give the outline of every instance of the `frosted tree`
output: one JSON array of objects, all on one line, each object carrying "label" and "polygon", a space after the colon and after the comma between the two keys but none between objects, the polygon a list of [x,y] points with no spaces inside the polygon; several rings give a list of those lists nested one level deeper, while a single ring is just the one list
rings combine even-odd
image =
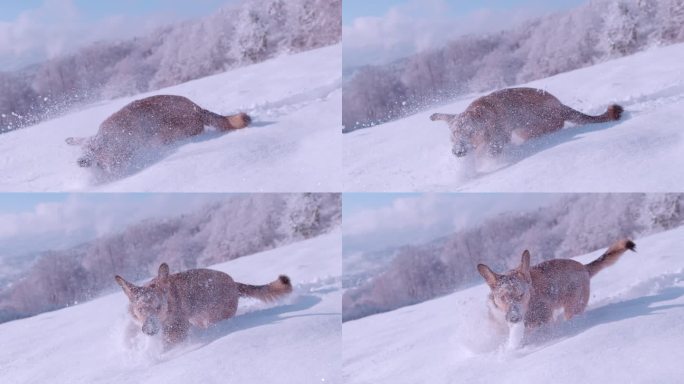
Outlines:
[{"label": "frosted tree", "polygon": [[112,98],[149,91],[214,74],[243,65],[255,63],[283,54],[287,54],[338,43],[341,38],[341,0],[256,0],[227,5],[205,18],[162,27],[145,36],[123,41],[98,42],[82,48],[70,55],[55,58],[7,76],[0,73],[0,84],[12,81],[11,86],[4,87],[0,96],[0,111],[9,111],[18,115],[0,120],[6,130],[28,125],[65,112],[74,106],[104,98]]},{"label": "frosted tree", "polygon": [[[684,1],[680,0],[670,0],[666,6],[661,8],[655,9],[659,20],[663,20],[658,37],[660,42],[679,42],[684,41]],[[646,3],[653,8],[655,6],[650,2]]]},{"label": "frosted tree", "polygon": [[604,15],[605,31],[605,48],[608,52],[610,56],[623,56],[635,52],[638,47],[637,18],[637,10],[632,1],[616,1],[607,4]]},{"label": "frosted tree", "polygon": [[160,262],[168,262],[173,271],[206,266],[251,254],[325,233],[338,227],[341,219],[340,194],[258,194],[232,196],[223,201],[210,204],[194,212],[176,217],[161,219],[148,219],[130,226],[120,232],[107,235],[70,249],[45,252],[37,257],[37,262],[25,273],[23,278],[10,287],[0,291],[0,320],[25,316],[61,307],[94,297],[104,290],[114,288],[114,274],[124,275],[131,281],[143,280],[155,275]]},{"label": "frosted tree", "polygon": [[605,248],[613,242],[624,237],[638,238],[642,236],[674,228],[684,224],[684,194],[586,194],[568,196],[537,210],[526,212],[507,212],[489,219],[478,226],[450,234],[445,241],[440,239],[428,243],[401,247],[393,261],[344,293],[344,319],[348,320],[430,299],[481,280],[475,267],[479,263],[490,265],[494,270],[503,271],[517,267],[523,250],[531,250],[533,264],[552,258],[566,258]]},{"label": "frosted tree", "polygon": [[[478,36],[463,36],[438,47],[386,64],[358,70],[343,86],[349,97],[343,97],[343,124],[346,131],[381,123],[416,111],[428,104],[448,100],[459,94],[488,91],[526,82],[594,64],[609,59],[631,54],[655,45],[668,44],[684,41],[684,3],[680,0],[593,0],[564,13],[557,13],[530,20],[504,32]],[[400,94],[391,84],[401,83],[403,87]],[[397,108],[397,103],[409,107]],[[370,82],[373,78],[378,79],[378,83]],[[377,85],[379,91],[371,90]]]}]

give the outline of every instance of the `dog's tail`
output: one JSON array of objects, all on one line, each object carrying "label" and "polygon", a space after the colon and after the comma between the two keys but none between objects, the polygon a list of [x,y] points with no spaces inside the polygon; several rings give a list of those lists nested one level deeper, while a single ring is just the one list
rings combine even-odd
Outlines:
[{"label": "dog's tail", "polygon": [[600,115],[594,116],[584,114],[572,108],[565,106],[565,115],[566,119],[577,124],[582,124],[599,123],[608,122],[612,121],[619,120],[624,110],[620,105],[614,104],[607,108],[606,112]]},{"label": "dog's tail", "polygon": [[624,239],[615,243],[610,247],[597,259],[585,265],[591,278],[601,270],[614,264],[624,252],[628,250],[635,251],[636,244],[632,241],[628,239]]},{"label": "dog's tail", "polygon": [[456,116],[456,115],[440,113],[435,113],[430,116],[430,120],[434,121],[441,120],[448,122]]},{"label": "dog's tail", "polygon": [[292,286],[289,277],[281,275],[274,281],[265,285],[252,285],[237,283],[238,290],[240,297],[252,297],[264,301],[273,301],[292,292]]},{"label": "dog's tail", "polygon": [[202,109],[201,113],[202,123],[205,125],[213,126],[223,131],[227,131],[244,128],[251,124],[252,118],[246,113],[242,112],[232,115],[223,116],[207,110]]}]

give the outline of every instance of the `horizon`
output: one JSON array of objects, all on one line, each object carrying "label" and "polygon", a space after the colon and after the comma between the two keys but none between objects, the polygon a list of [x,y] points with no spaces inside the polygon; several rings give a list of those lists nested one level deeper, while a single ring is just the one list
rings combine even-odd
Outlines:
[{"label": "horizon", "polygon": [[57,0],[31,0],[25,1],[10,0],[0,3],[0,71],[12,71],[19,70],[52,58],[71,53],[84,46],[95,42],[131,38],[147,34],[160,27],[182,21],[204,17],[229,4],[239,4],[242,0],[199,0],[191,2],[180,0],[129,0],[117,1]]},{"label": "horizon", "polygon": [[343,68],[347,70],[366,65],[380,65],[389,63],[427,49],[440,47],[450,41],[467,34],[480,34],[494,32],[513,27],[527,20],[556,12],[566,11],[585,3],[585,0],[555,0],[550,2],[537,0],[518,0],[470,2],[454,0],[381,0],[370,4],[360,0],[343,1]]}]

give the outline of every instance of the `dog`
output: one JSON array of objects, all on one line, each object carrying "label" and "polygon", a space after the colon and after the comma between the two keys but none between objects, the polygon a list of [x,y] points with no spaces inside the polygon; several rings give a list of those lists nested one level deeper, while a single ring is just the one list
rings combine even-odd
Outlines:
[{"label": "dog", "polygon": [[512,141],[516,144],[520,144],[526,140],[559,130],[563,127],[566,120],[578,124],[600,123],[619,120],[624,109],[620,106],[613,103],[604,114],[597,116],[587,115],[563,104],[555,97],[546,91],[532,88],[510,88],[497,91],[474,100],[461,114],[434,113],[429,117],[433,121],[446,121],[451,132],[452,152],[456,157],[462,157],[473,150],[479,158],[485,155],[496,156],[502,152],[504,145]]},{"label": "dog", "polygon": [[144,150],[159,148],[190,137],[201,134],[206,126],[212,126],[223,132],[231,131],[247,127],[252,121],[251,117],[243,112],[233,115],[223,116],[204,109],[185,97],[173,95],[157,95],[131,102],[104,120],[95,136],[78,138],[70,137],[65,140],[67,144],[82,146],[84,154],[77,162],[80,167],[96,167],[116,176],[126,172],[134,158]]},{"label": "dog", "polygon": [[129,299],[129,311],[134,321],[141,329],[144,334],[152,336],[161,332],[164,346],[168,348],[184,340],[191,325],[205,329],[218,322],[235,316],[239,297],[252,297],[267,302],[273,301],[292,292],[292,287],[289,277],[281,275],[274,281],[265,285],[252,285],[235,282],[228,274],[219,271],[207,269],[193,269],[169,275],[169,266],[164,262],[158,268],[158,276],[143,286],[137,286],[116,275],[115,279]]},{"label": "dog", "polygon": [[636,244],[627,238],[613,244],[597,259],[585,265],[572,259],[551,259],[530,267],[530,254],[528,250],[523,251],[520,265],[515,269],[503,274],[494,273],[487,265],[479,264],[477,270],[490,288],[488,303],[491,320],[508,325],[512,335],[516,326],[521,325],[526,329],[539,327],[548,323],[552,320],[555,311],[562,310],[566,320],[584,312],[588,302],[590,293],[590,279],[603,269],[614,264],[626,250],[635,251]]}]

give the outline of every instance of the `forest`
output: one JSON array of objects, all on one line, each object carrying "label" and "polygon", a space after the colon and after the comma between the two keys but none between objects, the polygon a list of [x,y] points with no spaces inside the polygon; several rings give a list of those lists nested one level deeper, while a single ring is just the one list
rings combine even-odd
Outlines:
[{"label": "forest", "polygon": [[68,249],[48,250],[26,259],[34,260],[20,277],[0,289],[0,322],[21,318],[79,303],[94,298],[116,286],[113,277],[118,273],[133,282],[152,277],[161,262],[167,262],[173,271],[204,267],[324,234],[338,227],[341,219],[341,202],[339,194],[256,194],[231,196],[224,201],[210,204],[196,212],[166,219],[148,219],[121,230]]},{"label": "forest", "polygon": [[482,224],[463,230],[425,244],[407,245],[391,251],[395,256],[388,265],[365,279],[346,280],[343,298],[343,320],[351,320],[428,300],[482,281],[475,267],[480,263],[486,264],[496,271],[505,271],[518,265],[523,250],[527,249],[531,252],[533,265],[550,258],[567,258],[605,248],[617,240],[626,237],[635,239],[640,257],[648,257],[648,249],[638,249],[639,237],[678,227],[684,223],[684,194],[576,194],[564,197],[557,202],[533,211],[503,213],[487,220]]},{"label": "forest", "polygon": [[347,132],[399,118],[431,106],[456,99],[460,96],[512,86],[631,54],[655,46],[671,44],[684,41],[684,3],[680,0],[592,0],[568,12],[556,13],[530,20],[512,29],[484,35],[469,35],[447,42],[443,46],[419,52],[408,57],[383,65],[366,66],[344,70],[349,74],[343,85],[343,131]]},{"label": "forest", "polygon": [[75,107],[102,100],[131,95],[154,90],[259,62],[280,55],[300,52],[337,43],[341,40],[341,0],[249,0],[236,5],[228,4],[207,17],[162,27],[148,35],[122,41],[102,41],[85,46],[73,53],[16,71],[0,73],[0,133],[27,126],[64,113]]}]

